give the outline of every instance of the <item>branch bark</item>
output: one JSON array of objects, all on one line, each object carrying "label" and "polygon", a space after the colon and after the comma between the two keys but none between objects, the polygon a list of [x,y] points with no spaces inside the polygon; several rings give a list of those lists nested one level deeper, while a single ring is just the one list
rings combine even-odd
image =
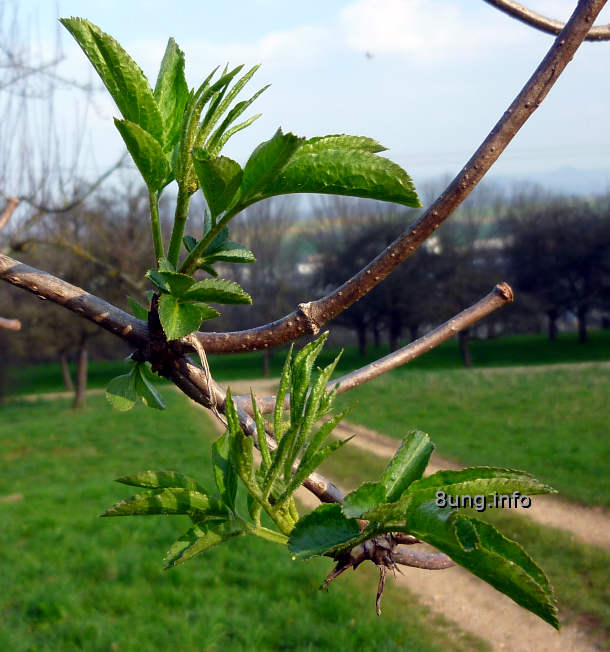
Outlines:
[{"label": "branch bark", "polygon": [[0,328],[4,328],[2,329],[17,331],[21,329],[21,322],[16,319],[11,319],[0,317]]},{"label": "branch bark", "polygon": [[[565,26],[565,23],[542,15],[512,0],[483,0],[487,3],[510,16],[532,27],[549,34],[559,34]],[[605,25],[593,26],[583,40],[592,41],[601,41],[610,40],[610,23]]]}]

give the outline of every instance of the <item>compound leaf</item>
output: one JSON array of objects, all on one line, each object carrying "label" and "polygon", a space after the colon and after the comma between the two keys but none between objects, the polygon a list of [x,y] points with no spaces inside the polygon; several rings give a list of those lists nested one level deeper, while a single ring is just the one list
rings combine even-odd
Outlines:
[{"label": "compound leaf", "polygon": [[138,394],[136,390],[135,377],[132,369],[130,373],[113,378],[107,386],[105,394],[107,399],[114,408],[120,411],[126,411],[133,408],[138,398]]},{"label": "compound leaf", "polygon": [[233,466],[230,461],[230,448],[229,435],[226,433],[215,441],[212,447],[212,460],[216,485],[221,499],[231,510],[235,510],[235,498],[237,490],[237,475]]},{"label": "compound leaf", "polygon": [[346,496],[343,505],[343,511],[346,516],[351,517],[359,517],[368,512],[378,505],[386,501],[386,496],[384,486],[378,482],[366,482],[357,489]]},{"label": "compound leaf", "polygon": [[198,481],[188,476],[172,471],[160,471],[148,470],[134,474],[117,478],[116,482],[128,485],[154,489],[169,488],[181,488],[205,494],[210,493]]},{"label": "compound leaf", "polygon": [[198,330],[203,318],[202,307],[188,303],[181,302],[179,299],[169,294],[163,294],[159,299],[159,306],[158,311],[161,324],[168,340],[178,339]]},{"label": "compound leaf", "polygon": [[184,300],[197,301],[209,301],[224,304],[252,304],[251,298],[237,283],[223,279],[204,279],[193,284],[184,295]]},{"label": "compound leaf", "polygon": [[193,150],[193,165],[212,216],[214,219],[228,207],[240,186],[243,173],[240,164],[226,156],[210,157],[208,153],[200,148]]},{"label": "compound leaf", "polygon": [[139,494],[127,499],[120,501],[104,512],[103,516],[151,515],[156,514],[188,514],[199,518],[204,517],[226,518],[228,514],[227,508],[218,500],[200,492],[182,488],[165,488],[147,493]]}]

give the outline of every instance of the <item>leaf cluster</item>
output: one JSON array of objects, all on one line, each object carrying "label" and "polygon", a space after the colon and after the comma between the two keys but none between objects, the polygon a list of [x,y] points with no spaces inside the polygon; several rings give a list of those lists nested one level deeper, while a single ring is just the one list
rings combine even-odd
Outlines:
[{"label": "leaf cluster", "polygon": [[[440,471],[424,478],[423,473],[434,447],[426,433],[410,431],[377,482],[367,482],[346,497],[343,505],[322,505],[299,521],[290,535],[288,546],[296,556],[303,558],[324,555],[342,559],[363,542],[391,532],[406,532],[432,545],[458,563],[552,625],[558,627],[556,600],[547,577],[519,544],[506,538],[492,526],[450,507],[438,507],[436,499],[438,491],[450,496],[507,494],[517,491],[526,495],[554,492],[551,488],[524,472],[505,468],[485,467],[468,468],[457,471]],[[361,530],[358,519],[366,519],[367,525]]]}]

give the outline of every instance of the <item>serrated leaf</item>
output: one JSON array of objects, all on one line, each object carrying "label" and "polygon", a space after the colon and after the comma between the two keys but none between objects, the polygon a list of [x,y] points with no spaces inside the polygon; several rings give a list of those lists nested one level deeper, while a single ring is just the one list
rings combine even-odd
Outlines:
[{"label": "serrated leaf", "polygon": [[[266,85],[258,91],[249,99],[238,103],[230,110],[221,124],[210,137],[205,148],[213,154],[217,154],[221,150],[223,145],[231,134],[225,138],[222,137],[226,135],[228,127],[270,86]],[[260,113],[247,121],[249,124],[259,117]],[[249,125],[242,123],[237,131]],[[231,132],[235,133],[236,129]]]},{"label": "serrated leaf", "polygon": [[197,245],[197,241],[193,236],[187,235],[188,236],[184,236],[183,241],[185,247],[188,253],[189,252]]},{"label": "serrated leaf", "polygon": [[136,390],[135,377],[132,369],[130,373],[113,378],[108,385],[106,389],[105,395],[107,399],[114,408],[120,411],[126,411],[133,408],[138,398],[138,394]]},{"label": "serrated leaf", "polygon": [[138,319],[145,321],[149,320],[148,319],[148,309],[143,306],[136,300],[128,295],[127,300],[133,315]]},{"label": "serrated leaf", "polygon": [[215,441],[212,447],[212,460],[216,485],[221,499],[231,510],[235,511],[235,498],[237,490],[237,475],[233,466],[230,461],[230,444],[228,434],[226,433]]},{"label": "serrated leaf", "polygon": [[215,145],[214,149],[214,153],[217,153],[221,151],[228,140],[235,134],[251,125],[255,121],[263,115],[259,113],[254,115],[248,119],[239,124],[234,126],[229,129],[223,134]]},{"label": "serrated leaf", "polygon": [[299,149],[295,153],[295,157],[307,154],[311,154],[326,150],[341,150],[364,151],[376,153],[387,150],[387,148],[381,145],[374,139],[367,137],[342,134],[334,134],[309,139],[305,141]]},{"label": "serrated leaf", "polygon": [[102,31],[97,26],[82,18],[59,19],[74,37],[87,56],[110,93],[124,118],[138,125],[161,143],[163,138],[163,125],[161,116],[152,91],[142,71],[115,39]]},{"label": "serrated leaf", "polygon": [[292,361],[293,345],[291,344],[288,353],[284,362],[278,388],[276,395],[276,400],[274,408],[274,432],[275,438],[278,443],[282,440],[282,430],[284,407],[285,398],[291,384],[292,370]]},{"label": "serrated leaf", "polygon": [[360,529],[356,519],[348,519],[343,513],[339,504],[322,504],[315,510],[301,518],[296,524],[290,535],[288,545],[290,550],[299,558],[307,558],[317,555],[322,555],[339,545],[344,544],[360,535]]},{"label": "serrated leaf", "polygon": [[315,153],[296,156],[278,173],[268,180],[264,188],[258,188],[255,201],[277,195],[295,193],[317,193],[343,195],[374,199],[402,204],[408,206],[417,207],[421,205],[411,178],[400,166],[390,160],[367,151],[339,150],[323,150]]},{"label": "serrated leaf", "polygon": [[136,391],[147,407],[151,408],[164,410],[166,407],[165,403],[157,390],[146,373],[146,366],[144,362],[136,365],[134,372],[135,374],[135,387]]},{"label": "serrated leaf", "polygon": [[171,546],[164,559],[166,563],[166,570],[186,561],[198,554],[222,542],[246,533],[245,525],[240,521],[232,519],[223,521],[208,521],[195,525]]},{"label": "serrated leaf", "polygon": [[350,441],[352,437],[341,440],[336,440],[323,447],[307,459],[302,461],[297,470],[291,477],[285,494],[282,499],[290,497],[312,472],[316,469],[334,452]]},{"label": "serrated leaf", "polygon": [[241,190],[242,200],[246,200],[260,193],[268,184],[272,184],[280,172],[287,164],[304,139],[298,137],[291,133],[283,134],[280,127],[271,139],[260,144],[253,152],[248,160],[244,169]]},{"label": "serrated leaf", "polygon": [[165,257],[161,257],[158,261],[158,272],[176,272],[175,266]]},{"label": "serrated leaf", "polygon": [[388,502],[394,502],[401,496],[411,483],[421,477],[427,465],[434,448],[429,436],[421,431],[413,430],[406,435],[395,454],[389,462],[381,477],[380,482],[384,487]]},{"label": "serrated leaf", "polygon": [[177,144],[184,112],[189,93],[184,73],[184,54],[177,45],[174,39],[170,37],[161,64],[154,91],[154,96],[163,122],[164,130],[163,144],[165,152],[170,150]]},{"label": "serrated leaf", "polygon": [[154,489],[171,488],[180,488],[205,494],[209,494],[206,488],[196,480],[188,476],[172,471],[160,471],[148,470],[138,473],[121,477],[116,479],[117,482],[127,485]]},{"label": "serrated leaf", "polygon": [[157,288],[164,293],[170,293],[170,288],[167,282],[158,270],[148,270],[145,275],[153,284]]},{"label": "serrated leaf", "polygon": [[510,493],[517,491],[526,494],[543,494],[556,492],[551,487],[540,482],[530,474],[522,471],[498,467],[471,467],[455,471],[439,471],[425,478],[416,481],[410,486],[410,491],[416,492],[433,489],[442,490],[451,495],[479,494],[488,495],[495,491],[499,493]]},{"label": "serrated leaf", "polygon": [[343,511],[346,516],[351,517],[359,517],[368,512],[381,503],[386,502],[386,496],[384,486],[378,482],[366,482],[357,489],[346,496],[343,505]]},{"label": "serrated leaf", "polygon": [[162,327],[168,340],[178,339],[198,330],[203,319],[202,314],[203,314],[202,307],[194,305],[190,303],[184,303],[175,297],[169,294],[163,294],[159,299],[159,305],[158,312]]},{"label": "serrated leaf", "polygon": [[183,296],[184,300],[195,301],[210,301],[215,303],[228,304],[252,304],[251,298],[237,283],[223,279],[204,279],[193,284],[187,292]]},{"label": "serrated leaf", "polygon": [[252,252],[238,243],[228,241],[222,244],[222,248],[209,255],[205,255],[203,258],[207,263],[218,262],[241,263],[252,263],[256,262],[256,258]]},{"label": "serrated leaf", "polygon": [[226,156],[212,157],[204,150],[198,148],[193,151],[193,165],[212,217],[215,218],[228,207],[239,188],[243,173],[240,164]]},{"label": "serrated leaf", "polygon": [[449,555],[453,560],[503,593],[520,605],[536,614],[554,627],[559,628],[555,596],[546,576],[519,544],[506,538],[491,525],[463,515],[436,507],[433,500],[418,504],[414,504],[409,508],[406,525],[411,533]]},{"label": "serrated leaf", "polygon": [[309,343],[298,352],[295,357],[292,366],[292,382],[290,407],[291,423],[296,424],[300,419],[309,387],[313,366],[330,332],[326,331],[317,339]]},{"label": "serrated leaf", "polygon": [[190,288],[194,285],[195,281],[191,276],[173,271],[159,271],[158,274],[165,282],[171,294],[178,298],[182,297],[187,291]]},{"label": "serrated leaf", "polygon": [[120,133],[131,156],[149,189],[153,191],[158,191],[165,185],[170,174],[170,167],[160,143],[149,133],[137,124],[127,120],[120,120],[115,118],[114,123]]},{"label": "serrated leaf", "polygon": [[226,518],[228,514],[227,508],[215,498],[199,492],[181,488],[165,488],[142,494],[120,501],[104,512],[103,516],[149,515],[158,514],[188,514],[198,518],[204,517],[221,518]]}]

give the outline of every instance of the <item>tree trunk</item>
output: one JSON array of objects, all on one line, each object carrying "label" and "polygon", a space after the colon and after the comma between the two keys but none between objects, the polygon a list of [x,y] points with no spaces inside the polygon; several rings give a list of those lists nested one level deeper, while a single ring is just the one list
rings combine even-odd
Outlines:
[{"label": "tree trunk", "polygon": [[86,337],[82,337],[78,350],[77,359],[76,382],[76,390],[73,405],[73,409],[79,409],[84,407],[86,400],[87,378],[87,367],[88,357],[86,343]]},{"label": "tree trunk", "polygon": [[270,364],[272,353],[269,349],[264,349],[262,355],[262,373],[265,378],[269,377],[270,373]]},{"label": "tree trunk", "polygon": [[589,339],[587,329],[587,313],[588,311],[586,306],[579,306],[577,311],[579,342],[582,343],[587,343]]},{"label": "tree trunk", "polygon": [[469,345],[469,329],[464,329],[458,333],[458,337],[459,347],[462,359],[464,366],[468,367],[472,367],[472,360],[471,353]]},{"label": "tree trunk", "polygon": [[361,357],[366,356],[367,350],[367,346],[366,327],[362,325],[358,325],[357,330],[358,346]]},{"label": "tree trunk", "polygon": [[68,364],[66,354],[62,353],[60,356],[60,361],[62,376],[66,389],[70,392],[74,392],[75,390],[71,375]]},{"label": "tree trunk", "polygon": [[547,312],[548,320],[549,320],[548,329],[549,339],[554,342],[557,338],[557,320],[558,316],[556,310],[551,310]]}]

